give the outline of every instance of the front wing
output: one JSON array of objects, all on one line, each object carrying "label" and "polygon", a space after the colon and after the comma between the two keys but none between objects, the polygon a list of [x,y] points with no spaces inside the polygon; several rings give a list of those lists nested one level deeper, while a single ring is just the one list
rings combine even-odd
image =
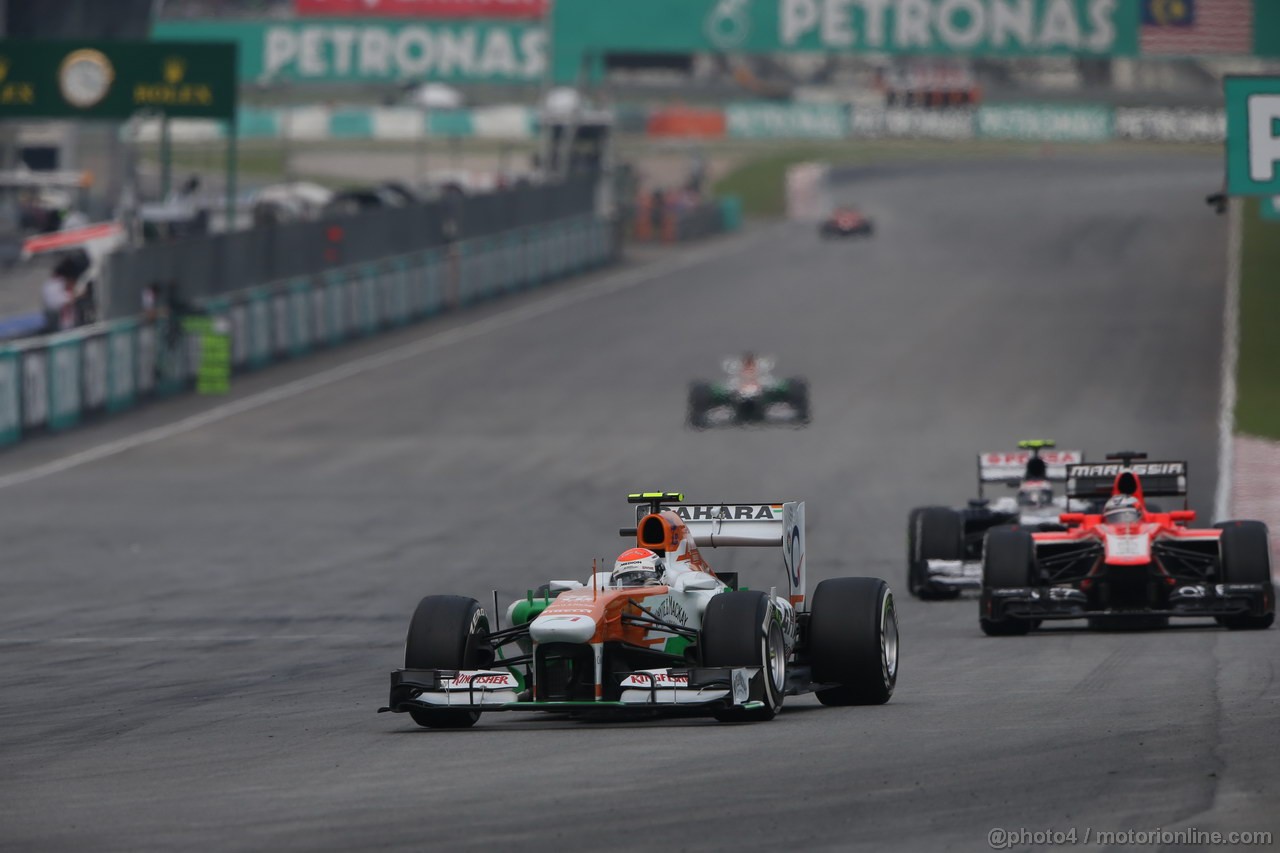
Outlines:
[{"label": "front wing", "polygon": [[1246,615],[1262,616],[1275,609],[1275,587],[1269,583],[1251,584],[1190,584],[1179,587],[1171,592],[1167,608],[1161,609],[1099,609],[1092,606],[1084,592],[1069,587],[1028,587],[983,589],[981,606],[984,618],[994,620],[1062,620],[1100,616],[1160,616],[1198,618]]},{"label": "front wing", "polygon": [[403,712],[426,708],[490,711],[557,711],[588,708],[658,710],[753,708],[764,707],[764,671],[758,667],[692,667],[648,670],[631,673],[621,678],[619,699],[610,701],[541,701],[529,698],[513,675],[500,671],[399,670],[392,671],[389,704],[378,712]]},{"label": "front wing", "polygon": [[961,589],[976,589],[982,587],[982,561],[969,561],[929,559],[926,563],[927,582],[937,586]]}]

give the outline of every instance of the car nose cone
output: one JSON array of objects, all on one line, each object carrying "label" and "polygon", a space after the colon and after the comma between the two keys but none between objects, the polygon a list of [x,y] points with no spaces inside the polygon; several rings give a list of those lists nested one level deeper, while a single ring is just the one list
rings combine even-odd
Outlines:
[{"label": "car nose cone", "polygon": [[596,621],[589,616],[564,614],[545,613],[534,620],[530,626],[530,636],[533,641],[540,643],[556,642],[577,643],[589,643],[596,632]]}]

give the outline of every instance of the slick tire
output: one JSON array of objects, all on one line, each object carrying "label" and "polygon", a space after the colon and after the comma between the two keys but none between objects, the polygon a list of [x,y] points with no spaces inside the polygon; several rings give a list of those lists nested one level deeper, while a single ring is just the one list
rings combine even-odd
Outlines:
[{"label": "slick tire", "polygon": [[[983,591],[980,614],[986,613],[988,602],[986,593],[989,588],[1024,587],[1035,585],[1034,568],[1034,546],[1031,534],[1021,529],[1003,527],[991,529],[986,535],[983,557]],[[980,615],[980,627],[987,636],[1010,636],[1025,635],[1040,623],[1027,620],[1007,619],[993,620],[984,615]]]},{"label": "slick tire", "polygon": [[767,594],[761,591],[736,591],[723,593],[712,598],[707,606],[701,631],[700,646],[704,665],[710,667],[745,667],[760,668],[763,685],[763,707],[754,709],[730,708],[714,712],[715,718],[722,722],[759,722],[773,719],[782,707],[786,685],[786,651],[781,627],[775,618]]},{"label": "slick tire", "polygon": [[711,386],[704,382],[694,382],[689,386],[688,402],[687,423],[691,428],[699,430],[707,428],[707,413],[713,403],[713,396]]},{"label": "slick tire", "polygon": [[[413,614],[406,640],[405,668],[454,670],[481,669],[492,665],[493,653],[488,641],[489,626],[487,617],[475,599],[458,596],[436,595],[423,598]],[[481,712],[468,710],[422,708],[409,711],[412,719],[421,726],[433,728],[466,728],[476,724]]]},{"label": "slick tire", "polygon": [[907,561],[907,588],[910,595],[921,598],[921,590],[925,582],[923,564],[917,559],[918,547],[918,530],[919,518],[925,508],[915,508],[910,511],[908,518],[906,543]]},{"label": "slick tire", "polygon": [[795,409],[797,424],[802,425],[809,425],[811,418],[809,387],[807,380],[798,377],[788,380],[787,393],[787,402]]},{"label": "slick tire", "polygon": [[916,520],[917,524],[916,541],[917,548],[914,563],[918,581],[915,595],[922,600],[946,600],[958,598],[960,590],[929,583],[926,565],[928,559],[951,560],[962,560],[964,556],[964,521],[961,513],[946,507],[928,507],[920,510]]},{"label": "slick tire", "polygon": [[[1268,530],[1264,523],[1257,521],[1228,521],[1215,524],[1215,528],[1223,530],[1220,542],[1222,554],[1222,583],[1272,584]],[[1232,630],[1259,630],[1269,628],[1274,622],[1274,587],[1266,598],[1267,611],[1259,615],[1247,614],[1215,617],[1218,623]]]},{"label": "slick tire", "polygon": [[893,694],[898,674],[898,634],[895,605],[890,587],[880,578],[830,578],[819,584],[813,594],[809,626],[809,649],[814,682],[835,685],[815,691],[822,705],[837,706],[885,704]]}]

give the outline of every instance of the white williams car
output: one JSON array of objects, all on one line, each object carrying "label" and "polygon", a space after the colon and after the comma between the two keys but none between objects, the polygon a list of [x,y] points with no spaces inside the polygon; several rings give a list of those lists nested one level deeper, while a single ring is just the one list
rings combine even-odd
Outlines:
[{"label": "white williams car", "polygon": [[[981,586],[983,549],[989,529],[1007,525],[1019,525],[1031,530],[1061,530],[1060,513],[1087,508],[1085,503],[1071,500],[1056,487],[1066,479],[1067,466],[1084,461],[1082,450],[1058,450],[1052,440],[1028,440],[1019,442],[1017,450],[979,453],[977,458],[979,497],[961,508],[930,506],[913,509],[909,515],[907,536],[908,588],[913,595],[925,599],[954,598],[964,588],[976,589]],[[992,499],[986,496],[987,485],[1005,484],[1017,492]]]}]

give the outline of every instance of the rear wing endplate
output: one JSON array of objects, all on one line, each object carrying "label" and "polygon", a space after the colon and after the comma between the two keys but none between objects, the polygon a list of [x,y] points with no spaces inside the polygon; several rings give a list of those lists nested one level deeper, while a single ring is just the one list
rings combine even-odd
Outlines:
[{"label": "rear wing endplate", "polygon": [[1069,498],[1092,500],[1111,498],[1117,476],[1126,472],[1136,475],[1140,482],[1145,497],[1185,497],[1187,493],[1187,463],[1183,461],[1141,461],[1128,464],[1117,462],[1074,464],[1067,466],[1067,494]]}]

